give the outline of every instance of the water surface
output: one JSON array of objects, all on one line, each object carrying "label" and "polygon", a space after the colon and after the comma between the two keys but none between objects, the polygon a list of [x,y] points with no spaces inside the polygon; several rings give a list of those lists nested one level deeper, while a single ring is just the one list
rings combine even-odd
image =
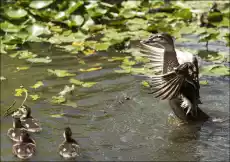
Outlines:
[{"label": "water surface", "polygon": [[[205,86],[201,86],[202,110],[209,114],[215,122],[207,121],[201,125],[179,126],[167,124],[168,115],[172,112],[166,101],[160,101],[148,94],[149,90],[140,86],[141,78],[130,74],[118,74],[113,71],[119,67],[120,62],[108,62],[108,57],[125,55],[114,52],[102,53],[95,56],[83,58],[86,63],[85,65],[79,64],[79,56],[73,54],[69,54],[57,49],[50,48],[45,44],[32,44],[27,48],[42,57],[48,55],[54,60],[49,64],[35,64],[25,63],[24,60],[13,59],[5,55],[1,55],[1,75],[8,79],[1,82],[1,114],[12,104],[14,98],[14,89],[18,88],[22,83],[27,89],[38,81],[43,81],[44,86],[37,90],[28,89],[41,95],[42,99],[35,101],[28,100],[27,105],[31,107],[33,116],[39,119],[42,123],[43,131],[40,133],[31,135],[35,138],[37,145],[37,153],[30,161],[64,160],[57,154],[57,147],[63,139],[62,135],[64,127],[69,126],[72,128],[74,138],[78,141],[82,149],[82,153],[78,160],[104,161],[113,160],[160,161],[203,161],[207,160],[212,161],[229,161],[229,121],[222,122],[218,122],[219,119],[225,119],[229,117],[229,78],[205,77],[200,78],[208,80],[209,85]],[[52,105],[49,101],[52,96],[56,95],[63,89],[65,85],[71,85],[68,81],[70,77],[62,78],[48,75],[47,69],[64,69],[77,74],[75,78],[85,81],[93,81],[98,82],[95,86],[88,88],[77,87],[72,96],[68,95],[68,103],[60,105]],[[1,160],[6,161],[12,161],[17,160],[11,153],[12,143],[6,135],[7,131],[12,125],[12,118],[1,118]],[[79,72],[79,68],[88,68],[93,67],[96,63],[101,63],[102,69],[94,72]],[[196,48],[204,49],[204,46],[199,44],[177,44],[180,46],[192,49]],[[219,44],[212,45],[210,50],[230,50]],[[15,72],[17,66],[23,66],[27,64],[32,67],[24,71]],[[63,113],[66,114],[60,118],[51,117],[51,115]],[[18,106],[23,98],[16,98]]]}]

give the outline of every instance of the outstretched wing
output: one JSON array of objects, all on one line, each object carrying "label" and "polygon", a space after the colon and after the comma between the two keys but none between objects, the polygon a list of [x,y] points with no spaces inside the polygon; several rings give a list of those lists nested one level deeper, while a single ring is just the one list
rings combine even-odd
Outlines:
[{"label": "outstretched wing", "polygon": [[166,74],[155,76],[153,76],[149,79],[151,87],[151,88],[155,90],[150,93],[153,94],[154,94],[156,98],[159,98],[163,100],[166,99],[171,99],[177,97],[179,94],[181,87],[184,83],[186,79],[185,78],[183,75],[179,75],[174,71]]},{"label": "outstretched wing", "polygon": [[142,48],[141,51],[143,54],[143,56],[146,56],[150,61],[151,67],[157,75],[158,74],[164,74],[168,72],[173,71],[173,68],[175,68],[179,66],[179,64],[177,58],[176,52],[173,50],[169,51],[165,51],[165,47],[162,45],[158,43],[155,43],[155,46],[151,46],[146,44],[142,44]]}]

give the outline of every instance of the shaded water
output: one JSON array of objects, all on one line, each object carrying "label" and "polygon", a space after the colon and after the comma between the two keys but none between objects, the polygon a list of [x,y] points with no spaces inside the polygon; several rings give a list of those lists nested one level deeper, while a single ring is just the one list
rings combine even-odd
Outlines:
[{"label": "shaded water", "polygon": [[[107,62],[109,57],[122,55],[114,52],[106,53],[101,53],[95,56],[84,58],[86,65],[82,65],[78,63],[78,57],[72,54],[68,54],[56,49],[49,50],[47,44],[31,44],[29,49],[42,56],[40,57],[49,55],[54,61],[49,64],[29,64],[31,68],[25,71],[14,72],[17,66],[21,66],[25,65],[25,61],[11,58],[5,55],[1,55],[1,75],[8,79],[1,82],[1,114],[5,111],[7,107],[12,104],[13,100],[14,89],[18,88],[22,83],[27,89],[38,81],[43,81],[44,86],[36,92],[42,94],[42,99],[35,102],[28,100],[27,105],[31,107],[33,116],[39,119],[42,123],[43,131],[40,133],[31,135],[35,138],[37,145],[37,153],[30,161],[43,160],[63,160],[57,153],[57,148],[63,139],[62,135],[64,127],[68,126],[72,127],[73,135],[80,145],[82,149],[82,154],[79,160],[90,160],[94,161],[109,160],[174,161],[199,161],[210,160],[212,161],[229,160],[229,120],[221,123],[208,121],[201,125],[181,126],[168,125],[167,120],[169,114],[171,110],[167,102],[155,99],[147,93],[149,91],[140,85],[141,79],[135,76],[126,74],[118,74],[113,71],[118,68],[120,62]],[[229,114],[229,79],[208,77],[209,86],[201,86],[201,96],[203,103],[200,107],[215,120],[228,118]],[[73,95],[68,95],[68,102],[64,105],[53,105],[48,101],[52,96],[57,95],[68,83],[69,77],[61,78],[48,75],[47,68],[54,69],[65,69],[78,75],[74,78],[85,81],[95,81],[99,83],[90,88],[83,88],[77,87]],[[7,130],[12,126],[12,118],[1,118],[1,161],[16,160],[12,155],[11,151],[12,143],[6,135]],[[79,68],[90,68],[97,63],[102,63],[103,69],[92,72],[79,72]],[[60,118],[51,117],[51,115],[63,113],[66,114]],[[197,46],[184,44],[183,46],[191,48],[204,48]],[[23,99],[16,98],[18,106]],[[216,49],[222,46],[224,50],[228,50],[221,45],[217,45]]]}]

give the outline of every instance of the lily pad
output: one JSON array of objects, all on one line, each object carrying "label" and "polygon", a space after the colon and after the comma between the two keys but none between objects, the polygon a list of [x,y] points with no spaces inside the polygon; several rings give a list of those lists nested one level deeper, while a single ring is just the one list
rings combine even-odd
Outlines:
[{"label": "lily pad", "polygon": [[224,65],[208,65],[210,66],[205,66],[202,68],[201,68],[200,72],[202,75],[217,76],[229,76],[230,69],[228,69],[230,68]]},{"label": "lily pad", "polygon": [[15,96],[22,96],[23,93],[27,92],[27,89],[23,88],[17,88],[19,89],[15,89]]},{"label": "lily pad", "polygon": [[132,9],[138,8],[140,6],[141,2],[142,1],[127,0],[129,1],[124,1],[120,4],[125,8]]},{"label": "lily pad", "polygon": [[65,14],[67,13],[63,11],[59,12],[54,16],[55,21],[56,20],[59,21],[65,20],[64,19],[68,18],[69,15]]},{"label": "lily pad", "polygon": [[53,0],[33,0],[29,5],[29,7],[36,9],[41,9],[46,7],[53,3]]},{"label": "lily pad", "polygon": [[149,89],[150,86],[148,82],[146,81],[142,81],[141,83],[144,87],[148,87]]},{"label": "lily pad", "polygon": [[39,24],[34,24],[30,26],[27,28],[27,30],[30,34],[30,35],[34,36],[47,35],[51,34],[51,33],[47,26],[46,26]]},{"label": "lily pad", "polygon": [[31,85],[31,88],[36,89],[44,85],[42,81],[40,81],[36,82],[32,87]]},{"label": "lily pad", "polygon": [[48,57],[42,58],[43,57],[39,58],[30,58],[26,60],[32,63],[48,63],[52,62],[52,58],[51,60],[50,57],[46,56]]},{"label": "lily pad", "polygon": [[98,82],[85,82],[72,78],[69,80],[69,82],[74,84],[77,85],[87,88],[89,88],[96,84]]},{"label": "lily pad", "polygon": [[94,19],[88,18],[87,22],[86,20],[83,26],[81,28],[84,30],[88,31],[90,27],[91,26],[95,24],[96,23],[92,20]]},{"label": "lily pad", "polygon": [[185,20],[191,20],[192,18],[192,11],[191,13],[190,9],[180,9],[174,13],[175,16],[181,18]]},{"label": "lily pad", "polygon": [[8,17],[12,19],[20,19],[26,16],[27,15],[27,11],[21,8],[10,8],[5,11],[7,12],[5,12]]},{"label": "lily pad", "polygon": [[73,13],[75,11],[81,6],[85,3],[84,2],[80,0],[76,1],[78,2],[74,1],[70,1],[69,4],[68,9],[66,11],[67,14],[69,15]]},{"label": "lily pad", "polygon": [[15,25],[7,21],[5,21],[1,23],[0,26],[1,26],[1,30],[2,30],[7,33],[9,32],[16,33],[20,31],[21,30],[21,26]]},{"label": "lily pad", "polygon": [[34,101],[38,100],[40,97],[40,96],[36,94],[34,95],[29,95],[32,99]]},{"label": "lily pad", "polygon": [[18,71],[27,70],[31,67],[27,66],[22,66],[20,67],[16,67],[17,72]]},{"label": "lily pad", "polygon": [[52,96],[52,98],[51,102],[55,104],[59,104],[64,103],[66,102],[66,98],[63,96]]},{"label": "lily pad", "polygon": [[200,85],[208,85],[208,81],[206,80],[201,80],[203,81],[199,81]]},{"label": "lily pad", "polygon": [[69,73],[65,70],[56,70],[48,69],[48,72],[52,74],[57,76],[58,77],[65,77],[74,76],[77,74]]},{"label": "lily pad", "polygon": [[72,77],[69,81],[69,82],[74,84],[77,85],[82,85],[84,82],[81,81],[73,78]]},{"label": "lily pad", "polygon": [[61,114],[56,114],[50,115],[50,117],[57,118],[62,118],[64,114],[63,113]]},{"label": "lily pad", "polygon": [[71,18],[72,26],[81,26],[83,24],[84,20],[84,18],[80,15],[72,15]]},{"label": "lily pad", "polygon": [[93,68],[85,69],[81,69],[78,71],[85,72],[89,72],[99,70],[103,68],[101,67],[95,67]]},{"label": "lily pad", "polygon": [[85,82],[81,85],[84,86],[82,87],[89,88],[96,84],[98,82]]},{"label": "lily pad", "polygon": [[38,55],[37,54],[33,54],[33,53],[26,50],[22,51],[19,51],[14,54],[12,54],[9,56],[13,58],[17,56],[18,56],[19,59],[25,59],[34,58]]}]

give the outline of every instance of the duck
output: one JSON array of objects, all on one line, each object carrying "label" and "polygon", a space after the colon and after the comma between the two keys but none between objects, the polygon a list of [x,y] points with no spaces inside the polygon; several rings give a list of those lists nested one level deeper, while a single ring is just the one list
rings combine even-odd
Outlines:
[{"label": "duck", "polygon": [[185,123],[196,121],[205,121],[210,117],[198,107],[198,104],[202,104],[200,97],[199,71],[198,60],[195,56],[191,54],[187,55],[180,51],[175,48],[174,41],[171,35],[167,33],[158,33],[156,34],[152,34],[148,39],[140,41],[142,48],[143,56],[147,56],[149,59],[155,74],[147,76],[147,80],[149,83],[152,90],[151,94],[158,98],[162,100],[168,100],[169,104],[173,111],[175,116],[180,120]]},{"label": "duck", "polygon": [[12,151],[13,155],[17,156],[19,158],[25,160],[23,159],[28,159],[32,157],[35,153],[36,148],[36,144],[34,140],[32,139],[27,131],[23,130],[21,137],[20,135],[20,140],[12,146]]},{"label": "duck", "polygon": [[71,127],[66,127],[63,134],[64,140],[59,146],[59,147],[58,151],[61,156],[66,159],[71,159],[75,158],[80,155],[80,147],[78,143],[72,138],[72,132],[70,128]]},{"label": "duck", "polygon": [[10,128],[7,133],[7,136],[11,139],[16,142],[19,142],[21,138],[22,134],[22,133],[26,131],[26,129],[22,124],[20,120],[20,118],[13,118],[13,128]]},{"label": "duck", "polygon": [[209,12],[205,12],[201,14],[200,19],[200,27],[203,27],[210,28],[217,27],[213,24],[211,23],[213,22],[221,22],[223,19],[223,15],[219,9],[218,10],[218,6],[216,2],[215,1],[212,5],[212,6],[209,10]]},{"label": "duck", "polygon": [[29,132],[38,132],[42,131],[42,129],[41,125],[38,120],[32,117],[31,114],[31,108],[25,105],[22,105],[17,111],[12,114],[13,117],[20,117],[20,120],[22,124],[27,130]]}]

